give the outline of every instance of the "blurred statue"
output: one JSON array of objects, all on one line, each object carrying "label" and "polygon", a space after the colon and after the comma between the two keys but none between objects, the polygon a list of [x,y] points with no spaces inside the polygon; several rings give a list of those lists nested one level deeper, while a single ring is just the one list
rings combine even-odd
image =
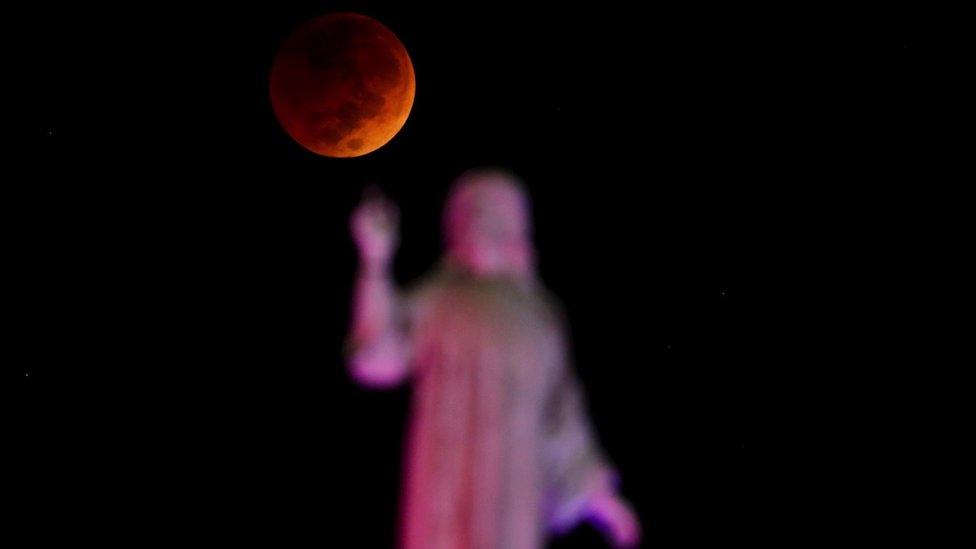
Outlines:
[{"label": "blurred statue", "polygon": [[416,383],[407,443],[400,545],[406,549],[530,549],[543,547],[548,534],[564,532],[585,519],[594,522],[616,547],[633,547],[640,541],[639,523],[629,505],[617,493],[617,475],[598,445],[586,414],[584,399],[570,361],[565,320],[559,303],[537,280],[531,235],[529,202],[525,190],[514,176],[501,170],[477,170],[460,176],[448,198],[444,213],[445,255],[432,271],[403,293],[396,290],[389,266],[398,242],[398,212],[394,205],[382,197],[366,198],[351,217],[351,230],[362,259],[354,296],[353,321],[347,344],[348,361],[353,377],[369,387],[388,387],[410,378]]}]

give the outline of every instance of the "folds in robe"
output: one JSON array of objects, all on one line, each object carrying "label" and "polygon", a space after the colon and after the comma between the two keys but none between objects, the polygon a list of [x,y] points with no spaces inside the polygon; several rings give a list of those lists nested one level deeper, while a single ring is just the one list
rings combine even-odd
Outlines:
[{"label": "folds in robe", "polygon": [[409,290],[399,301],[397,322],[369,348],[352,349],[350,364],[358,380],[380,380],[385,385],[410,379],[415,384],[405,459],[400,544],[406,549],[529,549],[541,547],[548,532],[566,530],[581,519],[588,497],[615,481],[614,471],[598,445],[586,415],[585,402],[570,361],[566,327],[559,304],[541,285],[520,283],[510,278],[475,278],[444,263]]}]

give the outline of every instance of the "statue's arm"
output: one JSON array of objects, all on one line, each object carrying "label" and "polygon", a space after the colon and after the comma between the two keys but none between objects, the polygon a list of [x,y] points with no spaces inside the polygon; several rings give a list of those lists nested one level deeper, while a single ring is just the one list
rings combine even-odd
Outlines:
[{"label": "statue's arm", "polygon": [[615,547],[634,547],[641,538],[639,520],[629,504],[619,494],[619,473],[601,447],[589,415],[585,393],[573,366],[565,330],[559,337],[559,352],[552,384],[545,407],[545,454],[547,459],[549,515],[550,527],[556,533],[568,530],[580,522],[589,521],[604,531]]},{"label": "statue's arm", "polygon": [[351,230],[359,251],[359,266],[354,289],[350,331],[347,337],[345,350],[347,365],[353,378],[365,385],[375,387],[388,387],[400,382],[407,376],[408,358],[408,340],[402,302],[394,282],[391,265],[398,238],[396,207],[384,197],[374,197],[364,200],[351,217]]}]

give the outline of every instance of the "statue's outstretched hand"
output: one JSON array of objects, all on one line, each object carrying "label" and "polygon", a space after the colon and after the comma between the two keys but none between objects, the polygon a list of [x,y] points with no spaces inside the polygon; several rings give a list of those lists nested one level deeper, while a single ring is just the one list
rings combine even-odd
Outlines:
[{"label": "statue's outstretched hand", "polygon": [[350,228],[354,242],[359,250],[361,260],[365,263],[376,265],[386,265],[390,262],[399,242],[399,211],[395,204],[377,191],[368,190],[361,202],[353,212],[350,221]]}]

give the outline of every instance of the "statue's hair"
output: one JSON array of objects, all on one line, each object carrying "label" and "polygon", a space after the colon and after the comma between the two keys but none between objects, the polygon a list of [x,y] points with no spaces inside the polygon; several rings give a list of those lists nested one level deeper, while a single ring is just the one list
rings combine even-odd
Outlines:
[{"label": "statue's hair", "polygon": [[527,211],[530,207],[530,200],[528,190],[523,181],[511,171],[496,167],[483,167],[466,171],[456,178],[447,196],[443,212],[442,223],[445,244],[449,244],[449,240],[463,222],[468,203],[479,190],[488,187],[504,187],[512,190],[521,196]]}]

